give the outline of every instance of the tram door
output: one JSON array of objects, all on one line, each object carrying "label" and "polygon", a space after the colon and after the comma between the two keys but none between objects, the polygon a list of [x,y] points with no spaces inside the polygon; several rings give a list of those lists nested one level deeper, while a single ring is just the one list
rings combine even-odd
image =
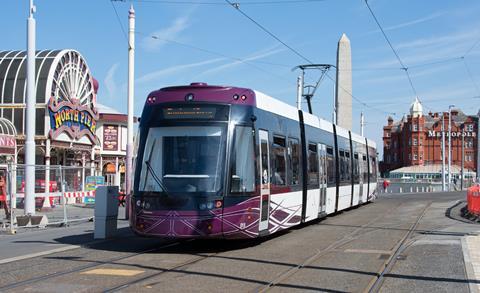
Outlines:
[{"label": "tram door", "polygon": [[260,148],[259,152],[261,161],[260,180],[261,184],[260,201],[260,213],[259,232],[268,228],[269,209],[270,203],[270,182],[271,178],[270,173],[269,145],[268,132],[264,130],[259,130],[259,141],[260,139],[259,148]]},{"label": "tram door", "polygon": [[360,203],[363,199],[363,189],[364,191],[363,184],[363,179],[364,165],[361,154],[359,154],[358,153],[357,158],[358,156],[357,163],[359,182],[359,198],[358,203]]},{"label": "tram door", "polygon": [[320,199],[319,203],[320,203],[319,213],[326,212],[326,204],[327,182],[327,166],[326,151],[326,147],[323,143],[318,145],[319,153],[319,171],[320,195]]}]

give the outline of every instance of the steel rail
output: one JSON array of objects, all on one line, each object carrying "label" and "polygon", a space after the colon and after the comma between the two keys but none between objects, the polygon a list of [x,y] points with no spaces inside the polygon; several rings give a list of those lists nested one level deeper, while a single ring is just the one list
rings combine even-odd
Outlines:
[{"label": "steel rail", "polygon": [[93,268],[104,265],[108,263],[115,262],[123,260],[143,254],[152,252],[178,245],[186,242],[174,242],[163,245],[159,247],[151,248],[138,252],[130,253],[126,255],[111,258],[106,260],[102,260],[101,263],[96,262],[81,266],[68,270],[40,276],[28,279],[11,284],[0,287],[0,292],[10,290],[34,283],[36,282],[48,280],[53,278],[70,274]]},{"label": "steel rail", "polygon": [[[266,292],[276,286],[281,282],[287,280],[291,276],[295,274],[303,268],[307,266],[320,257],[326,254],[334,251],[338,248],[355,240],[359,237],[371,233],[375,232],[379,230],[385,229],[385,227],[369,227],[374,223],[386,215],[390,214],[394,210],[398,209],[405,204],[400,205],[390,209],[384,213],[376,217],[370,221],[358,227],[353,231],[349,233],[340,239],[334,242],[325,248],[317,251],[316,253],[310,256],[297,265],[281,273],[270,282],[266,285],[259,286],[250,292]],[[361,233],[359,232],[365,229],[374,229],[365,233]]]},{"label": "steel rail", "polygon": [[413,243],[413,241],[407,242],[411,237],[416,230],[416,228],[426,213],[432,202],[429,202],[423,209],[422,211],[403,238],[398,242],[394,249],[394,253],[385,261],[383,266],[372,280],[368,285],[363,292],[365,293],[367,292],[369,293],[378,292],[382,285],[385,278],[385,274],[387,274],[391,271],[395,264],[400,254]]}]

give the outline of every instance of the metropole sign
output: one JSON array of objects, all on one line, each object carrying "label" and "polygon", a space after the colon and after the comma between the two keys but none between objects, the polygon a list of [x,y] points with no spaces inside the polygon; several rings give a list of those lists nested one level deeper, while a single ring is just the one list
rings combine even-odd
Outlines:
[{"label": "metropole sign", "polygon": [[78,102],[63,101],[55,105],[52,97],[49,103],[50,124],[51,128],[49,135],[53,140],[61,134],[65,132],[73,139],[79,139],[84,136],[88,137],[92,143],[96,144],[96,135],[95,135],[97,123],[99,116],[97,112],[93,108],[79,104]]},{"label": "metropole sign", "polygon": [[[448,137],[451,133],[451,137],[476,137],[476,133],[472,131],[454,132],[446,132],[445,130],[445,136]],[[432,137],[441,138],[442,136],[442,131],[438,131],[430,130],[428,132],[428,137]]]}]

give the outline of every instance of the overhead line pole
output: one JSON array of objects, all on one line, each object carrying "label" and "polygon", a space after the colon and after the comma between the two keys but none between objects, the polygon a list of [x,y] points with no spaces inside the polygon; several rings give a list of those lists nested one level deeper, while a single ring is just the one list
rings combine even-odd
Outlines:
[{"label": "overhead line pole", "polygon": [[442,133],[442,146],[441,144],[442,152],[442,191],[446,191],[445,176],[445,125],[444,114],[443,112],[442,117],[441,131]]},{"label": "overhead line pole", "polygon": [[127,202],[126,217],[128,220],[130,213],[130,203],[132,187],[133,176],[132,172],[133,168],[133,131],[134,91],[134,87],[135,43],[135,12],[132,4],[129,11],[129,17],[128,60],[128,105],[127,128],[127,140],[126,177],[126,198]]},{"label": "overhead line pole", "polygon": [[25,215],[35,215],[35,118],[35,107],[36,101],[35,84],[35,71],[36,29],[36,22],[33,15],[34,15],[36,9],[32,0],[29,0],[29,16],[27,20],[27,94],[26,105],[25,130],[26,138],[24,151],[25,157],[25,206],[24,211]]}]

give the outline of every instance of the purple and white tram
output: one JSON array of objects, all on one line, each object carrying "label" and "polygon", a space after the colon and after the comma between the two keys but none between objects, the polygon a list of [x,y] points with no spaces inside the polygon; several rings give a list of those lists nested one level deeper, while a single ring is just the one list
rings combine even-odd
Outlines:
[{"label": "purple and white tram", "polygon": [[139,143],[136,165],[133,195],[131,201],[131,227],[138,235],[178,238],[249,238],[263,236],[367,202],[375,197],[377,170],[376,147],[374,142],[259,92],[250,89],[234,87],[212,86],[202,83],[193,83],[188,86],[167,87],[149,94],[141,117]]}]

